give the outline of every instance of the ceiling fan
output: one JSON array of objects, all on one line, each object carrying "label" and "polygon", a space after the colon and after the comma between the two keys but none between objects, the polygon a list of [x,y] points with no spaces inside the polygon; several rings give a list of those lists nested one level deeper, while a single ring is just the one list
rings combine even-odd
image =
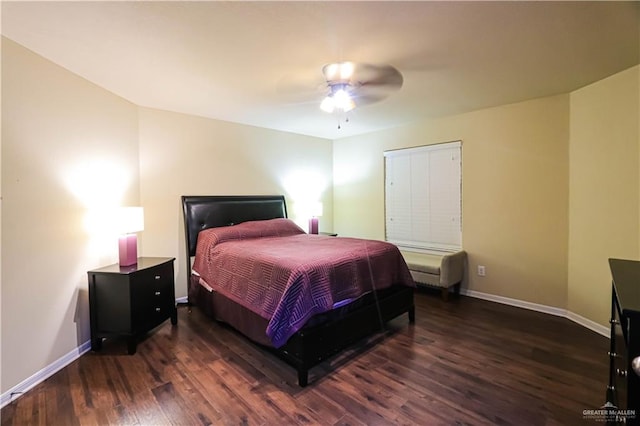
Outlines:
[{"label": "ceiling fan", "polygon": [[322,72],[325,78],[328,91],[320,105],[321,110],[329,113],[336,112],[348,112],[356,107],[378,102],[389,96],[392,92],[401,89],[403,82],[403,76],[396,68],[390,65],[377,65],[345,61],[323,65]]}]

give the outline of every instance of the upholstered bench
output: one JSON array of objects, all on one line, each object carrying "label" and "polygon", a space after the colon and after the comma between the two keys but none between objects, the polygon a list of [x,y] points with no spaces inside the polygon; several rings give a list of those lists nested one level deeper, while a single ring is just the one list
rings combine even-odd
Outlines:
[{"label": "upholstered bench", "polygon": [[438,254],[413,252],[413,251],[402,250],[401,252],[408,266],[414,280],[417,283],[441,288],[441,293],[443,300],[448,301],[449,288],[454,287],[454,292],[459,293],[461,283],[463,278],[466,261],[466,251],[461,251],[453,253],[443,252]]}]

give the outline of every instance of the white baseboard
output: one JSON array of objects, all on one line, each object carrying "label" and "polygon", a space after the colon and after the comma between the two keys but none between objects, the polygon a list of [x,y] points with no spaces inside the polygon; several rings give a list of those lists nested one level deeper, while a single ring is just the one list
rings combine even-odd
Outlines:
[{"label": "white baseboard", "polygon": [[565,309],[539,304],[524,301],[480,292],[461,288],[460,293],[466,296],[477,298],[503,304],[557,316],[566,318],[588,329],[608,338],[610,337],[610,328],[597,323]]},{"label": "white baseboard", "polygon": [[566,317],[570,320],[582,326],[595,332],[608,338],[610,338],[610,328],[602,325],[579,315],[572,312],[568,311]]},{"label": "white baseboard", "polygon": [[[597,333],[606,337],[610,337],[610,332],[608,328],[567,310],[529,302],[489,294],[466,289],[460,289],[461,294],[467,296],[499,303],[522,308],[566,318]],[[83,355],[91,349],[91,342],[87,341],[82,344],[54,362],[7,391],[0,396],[0,409],[38,384],[42,382]],[[176,303],[187,303],[187,297],[181,297],[176,299]]]},{"label": "white baseboard", "polygon": [[92,348],[90,340],[83,343],[78,347],[64,355],[60,358],[7,391],[0,396],[0,409],[6,405],[25,393],[32,388],[45,380],[77,359]]}]

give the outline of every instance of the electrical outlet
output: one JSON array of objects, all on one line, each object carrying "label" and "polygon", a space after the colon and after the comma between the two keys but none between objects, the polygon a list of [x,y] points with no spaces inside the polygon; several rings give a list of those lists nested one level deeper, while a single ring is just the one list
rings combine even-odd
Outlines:
[{"label": "electrical outlet", "polygon": [[485,266],[481,265],[478,265],[477,270],[477,274],[480,276],[485,276],[486,274]]}]

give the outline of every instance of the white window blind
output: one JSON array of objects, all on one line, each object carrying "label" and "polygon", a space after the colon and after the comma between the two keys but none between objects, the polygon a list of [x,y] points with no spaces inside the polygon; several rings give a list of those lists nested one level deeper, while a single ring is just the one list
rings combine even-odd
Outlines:
[{"label": "white window blind", "polygon": [[385,162],[385,205],[386,239],[400,247],[429,250],[454,251],[461,249],[461,141],[384,152]]}]

